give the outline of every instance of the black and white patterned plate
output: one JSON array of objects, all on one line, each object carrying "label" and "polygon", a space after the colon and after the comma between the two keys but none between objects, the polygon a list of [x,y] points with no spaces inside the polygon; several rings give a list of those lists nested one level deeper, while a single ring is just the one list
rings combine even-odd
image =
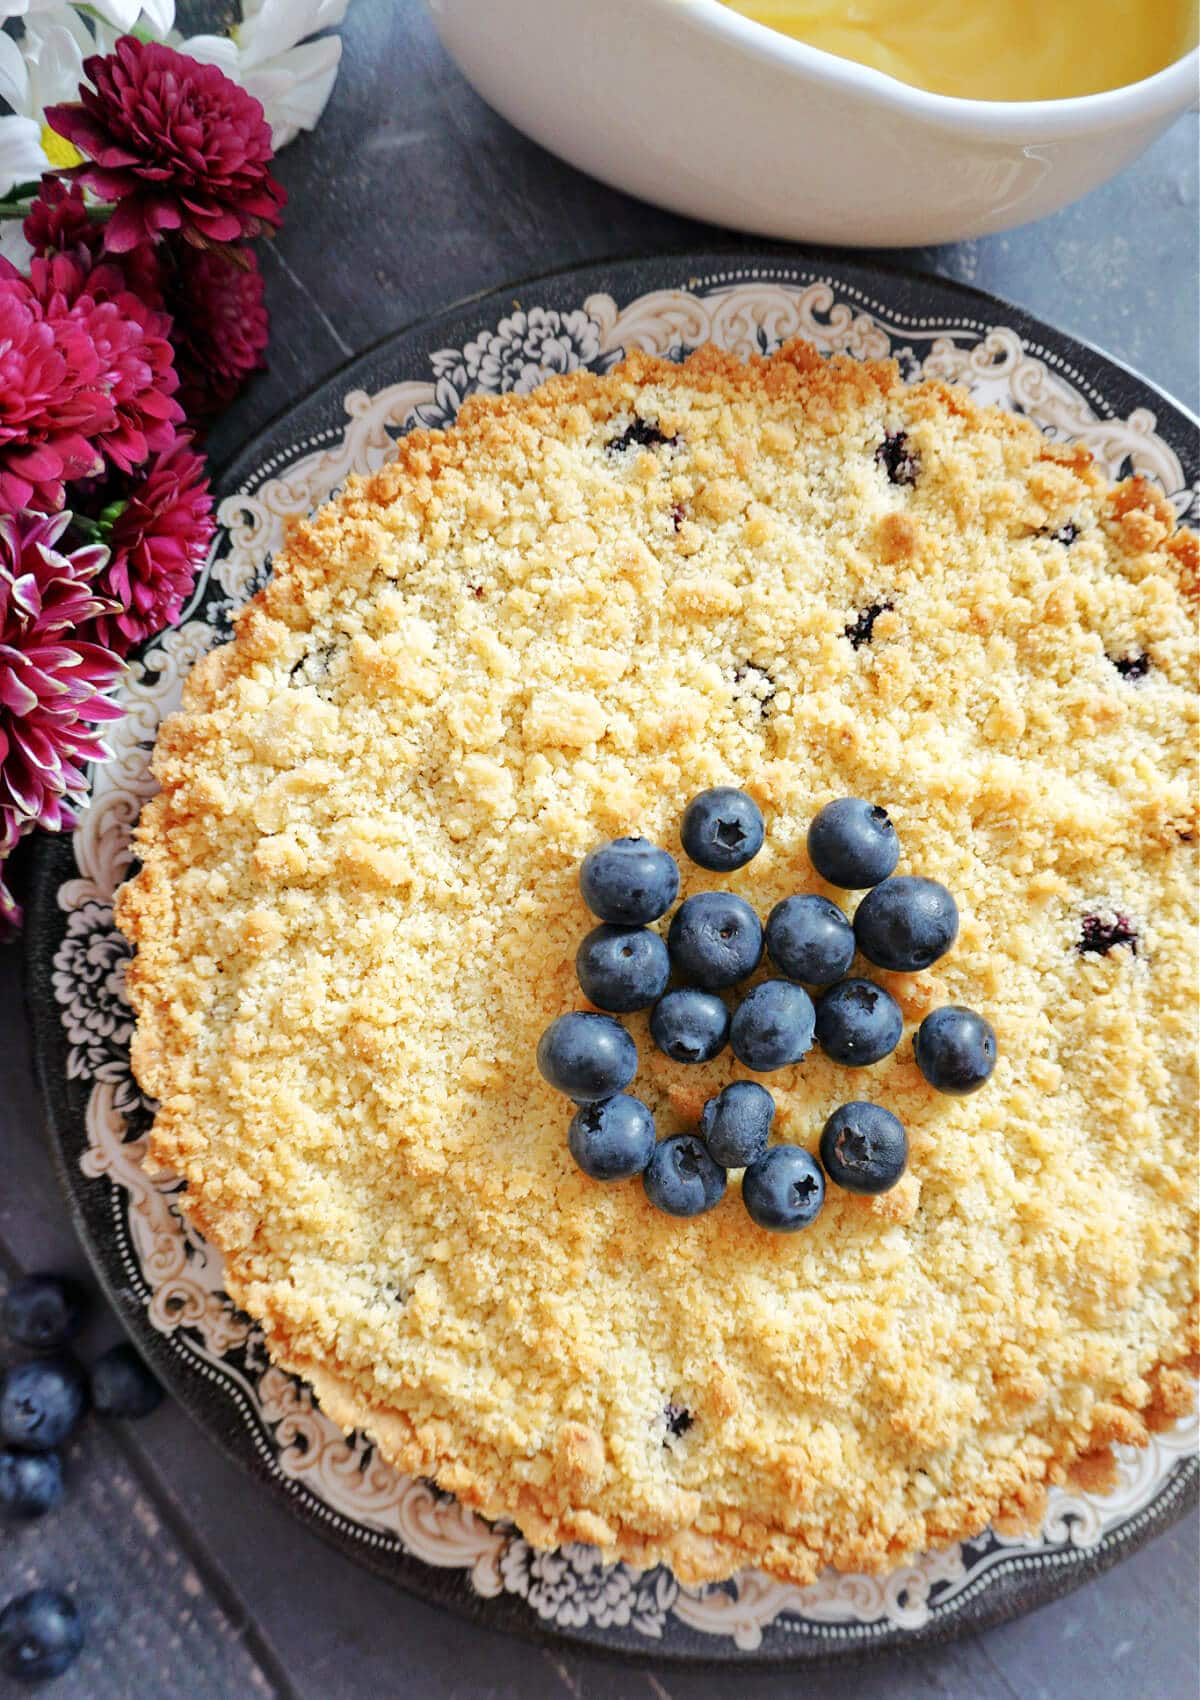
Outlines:
[{"label": "black and white patterned plate", "polygon": [[97,772],[92,804],[71,839],[46,840],[39,851],[28,923],[28,975],[42,1089],[68,1195],[93,1262],[132,1333],[175,1393],[211,1435],[346,1552],[420,1593],[500,1627],[662,1658],[787,1662],[947,1637],[1040,1604],[1110,1564],[1173,1520],[1196,1495],[1195,1417],[1119,1458],[1120,1486],[1107,1497],[1053,1490],[1044,1527],[1035,1538],[985,1534],[880,1577],[831,1574],[803,1589],[749,1571],[719,1586],[684,1587],[667,1571],[602,1566],[592,1547],[536,1552],[510,1527],[489,1524],[421,1481],[399,1476],[358,1433],[347,1439],[319,1412],[305,1386],[269,1364],[259,1333],[223,1294],[220,1260],[178,1213],[173,1182],[148,1180],[138,1165],[151,1112],[128,1071],[131,1016],[122,991],[127,948],[112,926],[111,896],[128,868],[130,830],[151,788],[148,752],[193,660],[228,634],[229,613],[262,583],[288,517],[310,511],[350,474],[377,466],[412,424],[445,425],[471,390],[528,391],[549,375],[583,366],[602,371],[635,347],[678,358],[707,340],[746,355],[802,334],[824,351],[897,358],[906,377],[935,376],[964,383],[980,398],[1027,414],[1052,436],[1085,441],[1112,476],[1141,473],[1161,485],[1184,518],[1197,514],[1196,424],[1173,403],[1127,369],[993,299],[955,285],[848,262],[712,253],[616,264],[554,275],[464,305],[386,340],[298,403],[240,454],[220,482],[220,530],[208,565],[178,625],[151,644],[124,687],[130,712],[115,734],[116,758]]}]

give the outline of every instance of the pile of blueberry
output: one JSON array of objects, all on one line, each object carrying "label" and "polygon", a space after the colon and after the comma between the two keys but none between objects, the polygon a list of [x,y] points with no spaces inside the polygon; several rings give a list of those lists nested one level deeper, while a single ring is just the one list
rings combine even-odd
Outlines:
[{"label": "pile of blueberry", "polygon": [[[580,987],[600,1013],[572,1012],[554,1021],[540,1039],[536,1061],[545,1080],[578,1104],[567,1134],[578,1167],[594,1179],[615,1181],[641,1174],[649,1201],[671,1215],[690,1217],[714,1207],[725,1191],[727,1169],[743,1168],[742,1197],[751,1218],[762,1227],[791,1232],[811,1224],[824,1202],[826,1177],[849,1191],[880,1194],[897,1183],[907,1162],[907,1137],[901,1121],[881,1106],[856,1100],[834,1111],[820,1135],[820,1164],[803,1147],[768,1144],[776,1103],[756,1081],[736,1081],[704,1104],[698,1134],[679,1134],[659,1142],[651,1109],[626,1091],[638,1070],[637,1046],[616,1016],[650,1008],[650,1034],[658,1050],[681,1064],[710,1062],[728,1044],[741,1064],[759,1074],[799,1064],[815,1042],[834,1061],[854,1068],[876,1063],[895,1050],[903,1030],[902,1010],[884,986],[848,973],[857,951],[878,968],[909,973],[927,969],[951,947],[959,927],[952,893],[935,880],[894,874],[901,847],[887,811],[855,797],[824,806],[811,823],[806,843],[813,869],[832,886],[866,891],[851,922],[839,906],[817,893],[789,896],[772,908],[764,928],[748,901],[731,892],[709,891],[686,898],[672,916],[665,939],[649,926],[669,911],[681,886],[678,864],[668,852],[640,838],[619,838],[590,852],[579,871],[583,900],[601,923],[584,937],[575,960]],[[913,1039],[916,1061],[927,1081],[939,1091],[963,1096],[982,1087],[996,1064],[996,1037],[988,1021],[968,1009],[947,1005],[926,1016]],[[759,806],[742,790],[720,786],[689,803],[680,828],[683,851],[702,868],[727,873],[748,864],[763,846],[765,830]],[[754,974],[765,952],[776,972],[743,995],[732,1012],[721,995]]]},{"label": "pile of blueberry", "polygon": [[[86,1297],[78,1282],[53,1274],[33,1274],[15,1282],[4,1297],[3,1328],[11,1345],[32,1355],[5,1370],[0,1384],[0,1516],[14,1520],[36,1519],[56,1505],[64,1493],[62,1451],[89,1408],[105,1416],[133,1419],[150,1414],[163,1399],[163,1389],[131,1346],[122,1343],[101,1354],[88,1373],[67,1349],[86,1321]],[[0,1611],[0,1670],[18,1681],[35,1682],[61,1674],[77,1657],[83,1645],[83,1630],[74,1600],[59,1590],[40,1588],[10,1600]]]}]

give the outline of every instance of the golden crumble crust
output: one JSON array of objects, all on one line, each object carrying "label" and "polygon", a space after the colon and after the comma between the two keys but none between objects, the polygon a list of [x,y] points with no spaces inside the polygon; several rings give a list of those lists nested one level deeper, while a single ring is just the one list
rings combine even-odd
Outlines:
[{"label": "golden crumble crust", "polygon": [[[273,1357],[311,1382],[330,1417],[489,1515],[510,1515],[536,1545],[583,1539],[639,1566],[667,1561],[683,1580],[723,1577],[746,1563],[803,1583],[826,1565],[877,1570],[986,1526],[1037,1523],[1050,1482],[1104,1483],[1114,1441],[1136,1442],[1189,1407],[1188,1354],[1196,1351],[1195,1238],[1196,541],[1145,481],[1108,486],[1087,455],[937,382],[905,387],[892,364],[829,360],[798,343],[744,365],[710,347],[678,366],[637,354],[610,375],[555,378],[532,396],[469,399],[452,431],[411,433],[388,464],[293,529],[269,585],[238,615],[236,639],[198,664],[154,755],[160,787],[136,833],[141,870],[119,895],[118,920],[132,942],[137,1078],[159,1102],[150,1159],[186,1177],[181,1207],[224,1254],[230,1296],[263,1324]],[[866,1200],[831,1189],[818,1222],[794,1237],[762,1233],[731,1194],[713,1214],[682,1222],[655,1213],[637,1182],[601,1187],[575,1170],[565,1146],[569,1106],[537,1076],[533,1049],[550,1019],[581,1002],[572,960],[590,920],[576,891],[579,860],[598,839],[638,830],[679,854],[678,820],[689,797],[718,782],[745,786],[764,807],[768,841],[754,863],[721,879],[681,860],[685,893],[723,883],[765,912],[789,891],[822,890],[803,849],[808,821],[834,795],[882,800],[898,824],[905,870],[944,880],[961,907],[958,944],[930,976],[885,975],[906,1014],[906,1039],[884,1063],[851,1074],[818,1055],[770,1077],[780,1136],[811,1148],[837,1103],[866,1096],[894,1108],[910,1130],[911,1169],[894,1193]],[[928,1089],[911,1058],[914,1024],[943,1000],[980,1007],[999,1031],[1001,1060],[986,1090],[960,1101]],[[669,1134],[740,1070],[728,1052],[700,1071],[655,1052],[640,1014],[638,1091]],[[1080,953],[1084,916],[1129,918],[1138,947]],[[917,477],[893,484],[876,450],[902,430]],[[613,447],[637,418],[667,441]],[[845,632],[874,607],[870,636],[854,647]],[[1145,678],[1123,677],[1114,662],[1146,656]]]}]

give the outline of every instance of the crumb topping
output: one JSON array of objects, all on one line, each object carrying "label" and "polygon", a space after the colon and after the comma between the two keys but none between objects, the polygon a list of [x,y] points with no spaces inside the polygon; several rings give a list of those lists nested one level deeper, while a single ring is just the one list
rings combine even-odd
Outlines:
[{"label": "crumb topping", "polygon": [[[639,1565],[667,1561],[684,1580],[724,1576],[745,1563],[803,1582],[827,1564],[882,1569],[927,1546],[1038,1514],[1046,1486],[1185,1408],[1181,1359],[1195,1348],[1195,1084],[1196,542],[1146,482],[1107,486],[1087,455],[938,383],[904,387],[892,365],[828,360],[795,345],[748,366],[708,349],[679,365],[637,356],[604,378],[574,373],[527,397],[472,398],[451,433],[413,432],[389,464],[295,527],[266,587],[238,617],[236,640],[199,663],[154,755],[160,787],[136,834],[141,870],[121,894],[140,1083],[159,1100],[151,1159],[187,1180],[180,1207],[224,1252],[228,1290],[337,1421],[366,1429],[384,1455],[544,1544],[583,1539]],[[930,976],[884,975],[910,1031],[855,1091],[896,1111],[910,1133],[909,1173],[877,1199],[835,1190],[803,1236],[764,1236],[740,1209],[665,1224],[635,1181],[597,1189],[569,1158],[566,1107],[533,1066],[538,1034],[579,999],[571,963],[589,921],[575,885],[580,858],[602,838],[641,833],[675,852],[685,802],[710,785],[744,786],[767,815],[767,843],[751,869],[715,876],[686,863],[683,896],[721,884],[768,910],[795,891],[823,891],[803,849],[808,822],[834,796],[885,798],[912,870],[947,883],[962,910],[958,943]],[[1001,1054],[987,1093],[953,1100],[925,1084],[909,1042],[931,999],[988,1009]],[[844,1070],[815,1053],[772,1077],[779,1137],[810,1150],[845,1091]],[[695,1127],[694,1072],[656,1052],[636,1014],[637,1084],[665,1137]],[[1101,891],[1138,919],[1138,950],[1080,943]],[[1133,690],[1108,657],[1153,654],[1154,671]],[[847,611],[877,608],[874,642],[847,643]],[[727,1052],[709,1068],[705,1096],[744,1073]]]}]

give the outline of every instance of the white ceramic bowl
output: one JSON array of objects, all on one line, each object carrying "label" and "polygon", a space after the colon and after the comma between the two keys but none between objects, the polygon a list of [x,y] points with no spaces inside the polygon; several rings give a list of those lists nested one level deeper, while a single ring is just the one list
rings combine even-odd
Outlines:
[{"label": "white ceramic bowl", "polygon": [[774,237],[867,246],[939,243],[982,235],[1042,216],[1081,196],[1131,162],[1197,96],[1196,50],[1148,79],[1106,93],[1051,102],[976,102],[925,92],[772,31],[711,0],[429,0],[441,40],[484,99],[535,140],[602,180],[681,213]]}]

